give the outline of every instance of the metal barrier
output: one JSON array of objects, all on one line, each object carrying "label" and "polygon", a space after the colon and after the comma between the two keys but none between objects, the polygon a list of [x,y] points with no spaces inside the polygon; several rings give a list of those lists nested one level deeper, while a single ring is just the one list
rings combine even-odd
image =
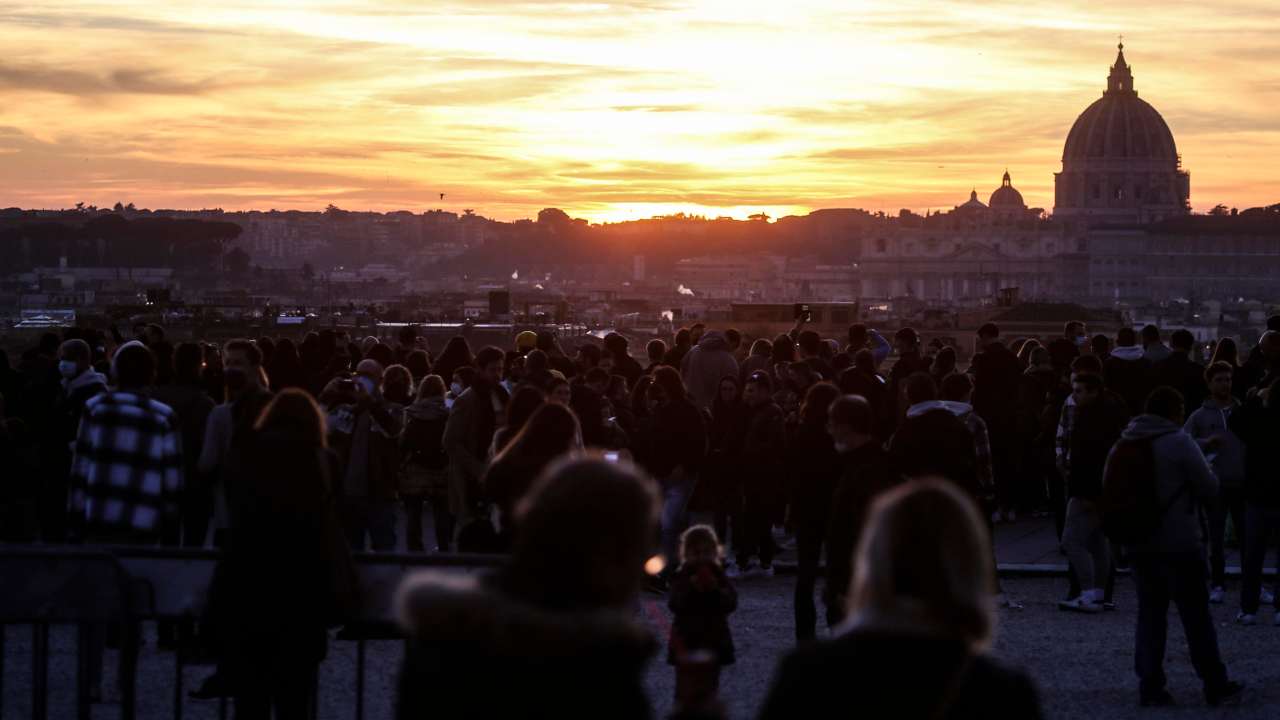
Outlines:
[{"label": "metal barrier", "polygon": [[[77,625],[77,718],[88,720],[91,716],[89,644],[91,630],[113,624],[126,629],[120,633],[119,674],[121,681],[121,718],[132,720],[136,713],[137,634],[129,629],[144,621],[194,622],[200,618],[220,554],[217,550],[126,546],[0,546],[0,682],[0,717],[10,717],[4,712],[5,635],[9,625],[32,626],[32,719],[47,720],[48,710],[49,627],[55,624]],[[372,637],[383,639],[397,636],[393,604],[396,591],[406,573],[425,568],[446,569],[467,572],[494,567],[503,561],[501,556],[480,555],[396,553],[358,553],[353,555],[361,587],[361,607],[337,638],[356,642],[355,719],[363,720],[366,640]],[[174,651],[173,719],[181,720],[183,713],[183,671],[185,658],[180,643]],[[220,700],[219,717],[226,718],[226,698]]]}]

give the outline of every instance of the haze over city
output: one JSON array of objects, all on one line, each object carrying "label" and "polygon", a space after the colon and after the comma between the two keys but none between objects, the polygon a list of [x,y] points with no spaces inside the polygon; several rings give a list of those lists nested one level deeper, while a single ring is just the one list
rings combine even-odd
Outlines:
[{"label": "haze over city", "polygon": [[832,206],[879,210],[951,208],[975,185],[985,194],[1007,167],[1031,207],[1053,207],[1052,173],[1061,169],[1063,134],[1083,107],[1099,97],[1121,33],[1141,97],[1159,106],[1193,175],[1192,210],[1269,205],[1280,199],[1280,128],[1273,109],[1280,105],[1280,18],[1271,2],[1234,2],[1229,9],[1196,2],[1143,3],[983,2],[712,2],[528,3],[497,0],[426,2],[275,1],[218,3],[7,3],[0,16],[0,205],[52,208],[131,201],[141,208],[318,209],[330,203],[353,209],[471,208],[498,220],[531,217],[548,205],[594,221],[633,219],[681,211],[708,215],[797,214]]}]

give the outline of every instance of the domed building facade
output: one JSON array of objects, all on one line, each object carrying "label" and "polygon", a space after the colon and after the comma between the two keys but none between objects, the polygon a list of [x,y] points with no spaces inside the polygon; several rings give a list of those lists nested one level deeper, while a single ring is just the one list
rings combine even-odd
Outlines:
[{"label": "domed building facade", "polygon": [[1159,112],[1137,95],[1131,68],[1126,62],[1121,43],[1115,64],[1111,68],[1106,91],[1078,117],[1068,135],[1064,148],[1061,172],[1055,174],[1055,217],[1090,224],[1145,224],[1189,213],[1190,182],[1188,173],[1183,170],[1172,133]]}]

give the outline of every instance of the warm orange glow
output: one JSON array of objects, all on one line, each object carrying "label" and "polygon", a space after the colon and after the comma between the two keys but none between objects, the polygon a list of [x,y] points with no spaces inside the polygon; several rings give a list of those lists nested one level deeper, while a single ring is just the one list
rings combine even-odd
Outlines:
[{"label": "warm orange glow", "polygon": [[1241,0],[1222,5],[1128,0],[1069,4],[1039,0],[939,3],[931,0],[752,2],[742,0],[585,2],[266,0],[201,3],[151,1],[125,4],[52,0],[4,5],[0,18],[0,205],[65,208],[79,201],[106,206],[120,200],[147,207],[320,208],[329,203],[353,209],[469,208],[500,219],[527,217],[550,205],[599,222],[681,212],[711,216],[800,213],[823,207],[949,209],[976,185],[985,198],[1007,166],[1030,206],[1050,206],[1063,140],[1076,115],[1101,94],[1118,32],[1124,34],[1139,93],[1165,115],[1192,176],[1192,202],[1201,211],[1221,202],[1242,207],[1280,202],[1280,126],[1274,120],[1280,97],[1280,16],[1270,1]]}]

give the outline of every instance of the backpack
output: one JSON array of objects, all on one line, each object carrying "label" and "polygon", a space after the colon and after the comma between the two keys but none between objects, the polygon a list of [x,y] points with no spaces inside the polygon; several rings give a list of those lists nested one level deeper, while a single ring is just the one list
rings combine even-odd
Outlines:
[{"label": "backpack", "polygon": [[1150,540],[1161,528],[1165,514],[1186,489],[1185,485],[1177,490],[1167,503],[1159,503],[1153,444],[1150,440],[1122,440],[1115,444],[1107,459],[1104,472],[1101,505],[1103,532],[1112,542],[1124,545],[1134,545]]}]

